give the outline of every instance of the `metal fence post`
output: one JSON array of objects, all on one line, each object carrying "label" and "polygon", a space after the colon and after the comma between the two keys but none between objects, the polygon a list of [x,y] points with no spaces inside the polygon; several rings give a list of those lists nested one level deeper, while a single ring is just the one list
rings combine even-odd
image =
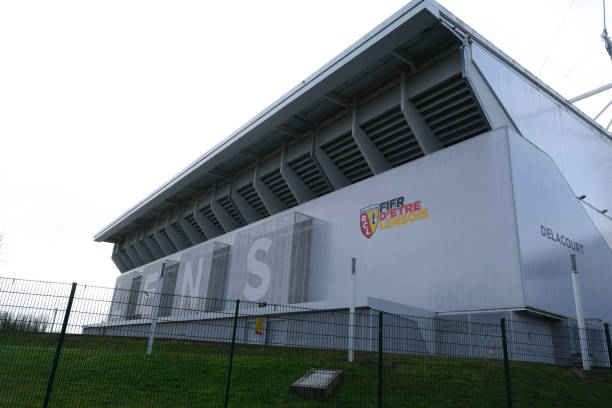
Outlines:
[{"label": "metal fence post", "polygon": [[227,379],[226,388],[224,408],[228,407],[230,387],[232,370],[233,365],[233,361],[235,346],[237,328],[240,300],[236,300],[234,317],[233,322],[232,339],[230,351],[230,357],[228,371],[228,375]]},{"label": "metal fence post", "polygon": [[610,337],[609,323],[605,323],[604,327],[606,340],[608,353],[610,369],[612,370],[612,343]]},{"label": "metal fence post", "polygon": [[60,334],[57,345],[53,363],[48,382],[45,395],[43,404],[43,408],[47,408],[52,390],[53,385],[61,352],[65,336],[66,329],[68,324],[71,310],[77,285],[77,283],[73,281],[70,294]]},{"label": "metal fence post", "polygon": [[507,339],[506,330],[506,322],[505,318],[501,318],[501,324],[502,340],[504,361],[505,373],[505,379],[507,399],[508,408],[512,408],[513,404],[511,385],[510,372],[508,353]]},{"label": "metal fence post", "polygon": [[383,407],[383,372],[382,374],[383,366],[383,312],[379,310],[378,333],[378,407],[381,408]]}]

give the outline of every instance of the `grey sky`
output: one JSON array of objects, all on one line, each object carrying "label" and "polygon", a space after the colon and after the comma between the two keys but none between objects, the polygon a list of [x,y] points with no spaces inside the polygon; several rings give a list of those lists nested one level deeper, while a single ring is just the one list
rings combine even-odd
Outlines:
[{"label": "grey sky", "polygon": [[[402,6],[404,1],[313,1],[209,2],[115,1],[97,2],[81,1],[25,1],[0,3],[0,223],[7,240],[0,275],[112,285],[118,273],[110,259],[111,245],[92,242],[92,235]],[[567,98],[610,82],[612,63],[599,36],[604,26],[600,0],[575,0],[545,65],[541,68],[571,1],[484,1],[448,0],[440,3]],[[612,98],[610,91],[577,106],[592,116]],[[605,126],[612,117],[612,109],[599,120]]]}]

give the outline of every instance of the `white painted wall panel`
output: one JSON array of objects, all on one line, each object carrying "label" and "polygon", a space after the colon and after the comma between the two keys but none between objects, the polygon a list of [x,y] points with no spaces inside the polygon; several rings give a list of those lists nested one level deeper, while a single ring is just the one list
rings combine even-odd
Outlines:
[{"label": "white painted wall panel", "polygon": [[[522,269],[526,302],[528,306],[575,318],[575,309],[570,268],[570,254],[576,254],[584,301],[585,317],[612,320],[611,298],[612,288],[612,252],[551,158],[535,146],[517,134],[511,134],[509,138],[513,185],[515,197]],[[553,232],[550,237],[542,234],[542,225]],[[579,243],[582,247],[575,246],[573,242]],[[557,242],[557,232],[560,238]]]},{"label": "white painted wall panel", "polygon": [[[510,116],[523,136],[549,155],[554,161],[576,195],[587,195],[586,201],[598,208],[612,210],[612,141],[544,92],[478,45],[472,44],[472,57],[475,63]],[[608,243],[612,248],[612,220],[589,208],[589,215]]]},{"label": "white painted wall panel", "polygon": [[[451,311],[490,308],[520,307],[524,304],[521,284],[509,165],[509,158],[506,131],[502,129],[469,140],[293,208],[274,217],[283,217],[295,211],[313,218],[308,290],[308,301],[334,300],[340,299],[348,303],[351,290],[350,271],[351,257],[357,257],[357,293],[359,299],[373,297],[437,311]],[[384,230],[379,226],[370,240],[361,233],[359,218],[361,208],[400,196],[404,197],[405,203],[419,201],[429,214],[427,218]],[[265,219],[214,239],[231,245],[232,266],[245,251],[234,244],[235,235],[271,220]],[[144,265],[143,289],[150,290],[155,286],[150,274],[159,269]],[[173,255],[180,262],[187,251],[193,264],[193,252],[205,247],[204,243]],[[229,282],[241,281],[234,274],[249,272],[240,267],[229,271]],[[266,253],[257,252],[257,259],[264,262]],[[261,280],[250,276],[251,285],[257,285]]]}]

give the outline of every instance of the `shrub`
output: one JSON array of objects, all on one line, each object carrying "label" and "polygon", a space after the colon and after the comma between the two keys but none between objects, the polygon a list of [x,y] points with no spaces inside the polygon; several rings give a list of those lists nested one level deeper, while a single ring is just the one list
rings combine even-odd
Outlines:
[{"label": "shrub", "polygon": [[2,311],[4,312],[0,312],[0,332],[17,332],[40,333],[44,333],[49,325],[49,322],[47,317],[41,315],[25,314],[14,314],[10,312]]}]

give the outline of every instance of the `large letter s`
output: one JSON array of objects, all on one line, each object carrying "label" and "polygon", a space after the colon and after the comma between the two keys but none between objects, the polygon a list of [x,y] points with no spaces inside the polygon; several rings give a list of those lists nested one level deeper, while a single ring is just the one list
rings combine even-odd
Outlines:
[{"label": "large letter s", "polygon": [[268,252],[273,242],[268,238],[263,237],[254,241],[249,250],[247,257],[247,268],[248,272],[259,277],[261,281],[260,285],[256,287],[251,286],[247,280],[246,284],[243,290],[243,295],[250,301],[258,301],[265,295],[269,287],[270,281],[270,271],[269,267],[266,263],[256,260],[255,256],[258,251]]}]

